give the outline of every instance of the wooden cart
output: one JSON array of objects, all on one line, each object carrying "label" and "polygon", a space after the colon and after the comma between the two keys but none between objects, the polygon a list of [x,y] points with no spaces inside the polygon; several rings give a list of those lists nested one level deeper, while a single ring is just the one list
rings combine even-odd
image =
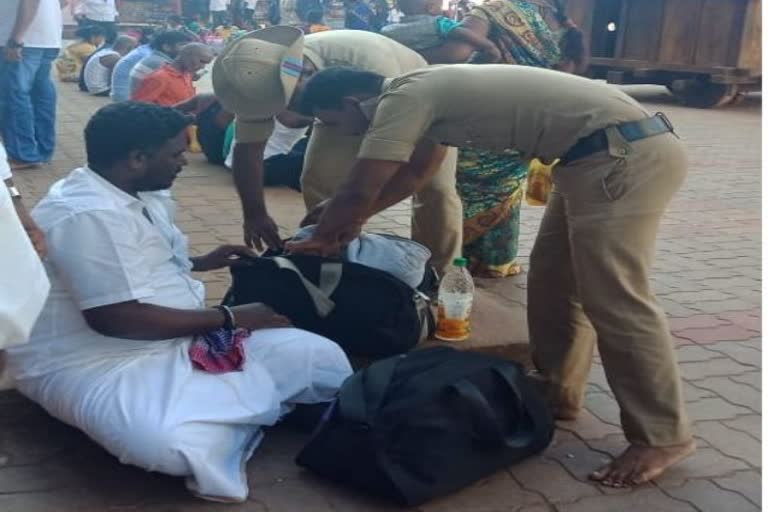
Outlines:
[{"label": "wooden cart", "polygon": [[737,99],[741,92],[759,89],[761,84],[761,0],[568,0],[567,5],[570,16],[584,31],[590,54],[588,75],[619,84],[663,84],[687,105],[704,108],[724,105]]}]

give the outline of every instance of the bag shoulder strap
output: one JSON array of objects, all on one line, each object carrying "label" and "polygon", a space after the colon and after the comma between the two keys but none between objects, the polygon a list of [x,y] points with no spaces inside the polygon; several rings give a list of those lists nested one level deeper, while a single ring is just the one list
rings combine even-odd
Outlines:
[{"label": "bag shoulder strap", "polygon": [[335,303],[331,300],[330,295],[335,291],[339,284],[343,273],[343,268],[341,263],[322,263],[320,271],[320,282],[318,286],[307,279],[296,265],[289,259],[282,257],[271,258],[279,268],[288,270],[294,272],[299,278],[301,282],[311,299],[315,307],[317,313],[321,318],[325,318],[332,312],[335,307]]}]

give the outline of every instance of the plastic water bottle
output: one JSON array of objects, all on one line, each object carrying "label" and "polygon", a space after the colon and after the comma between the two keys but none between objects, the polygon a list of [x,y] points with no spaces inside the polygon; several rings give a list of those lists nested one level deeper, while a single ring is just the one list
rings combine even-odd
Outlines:
[{"label": "plastic water bottle", "polygon": [[463,258],[458,258],[453,261],[453,266],[441,280],[438,293],[438,324],[435,336],[439,339],[446,341],[457,341],[466,340],[470,333],[470,317],[475,289],[473,280],[467,269],[467,260]]}]

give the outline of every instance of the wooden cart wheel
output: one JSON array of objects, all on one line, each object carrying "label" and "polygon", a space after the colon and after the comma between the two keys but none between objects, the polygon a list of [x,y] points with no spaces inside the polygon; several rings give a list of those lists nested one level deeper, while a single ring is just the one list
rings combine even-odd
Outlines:
[{"label": "wooden cart wheel", "polygon": [[667,87],[684,105],[696,108],[714,108],[726,105],[737,99],[739,93],[739,89],[738,85],[728,84],[717,84],[709,82],[695,82],[686,84],[682,89]]}]

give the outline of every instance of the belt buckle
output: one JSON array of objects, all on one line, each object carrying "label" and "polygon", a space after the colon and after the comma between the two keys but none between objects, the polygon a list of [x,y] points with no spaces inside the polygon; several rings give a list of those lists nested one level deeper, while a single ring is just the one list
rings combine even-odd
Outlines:
[{"label": "belt buckle", "polygon": [[656,112],[655,116],[661,119],[664,124],[669,130],[674,135],[675,131],[674,127],[671,122],[665,114],[661,112]]}]

